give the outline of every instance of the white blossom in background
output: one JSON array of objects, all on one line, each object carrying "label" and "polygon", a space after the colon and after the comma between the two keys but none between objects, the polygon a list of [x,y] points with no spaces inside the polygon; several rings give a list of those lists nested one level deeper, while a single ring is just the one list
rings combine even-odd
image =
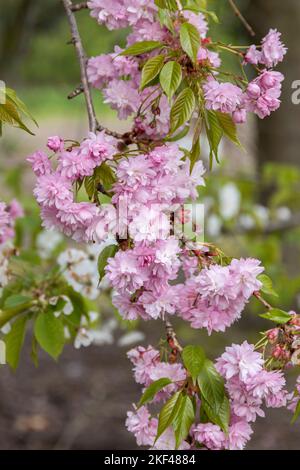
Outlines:
[{"label": "white blossom in background", "polygon": [[269,209],[263,205],[257,204],[253,208],[255,216],[258,218],[259,222],[262,226],[266,226],[268,224],[269,220]]},{"label": "white blossom in background", "polygon": [[230,219],[238,214],[240,210],[241,200],[241,194],[237,186],[233,183],[226,183],[219,191],[219,201],[220,213],[222,217],[226,220]]},{"label": "white blossom in background", "polygon": [[256,224],[254,219],[253,216],[252,216],[248,214],[242,214],[239,218],[238,223],[240,227],[246,230],[249,230],[254,228]]},{"label": "white blossom in background", "polygon": [[43,259],[50,259],[54,251],[64,239],[61,233],[51,230],[44,230],[39,233],[37,237],[36,244],[39,256]]},{"label": "white blossom in background", "polygon": [[282,222],[286,222],[290,220],[292,216],[292,212],[291,211],[288,207],[284,206],[280,206],[282,207],[277,208],[276,212],[276,216],[278,220]]},{"label": "white blossom in background", "polygon": [[99,296],[98,281],[99,277],[98,272],[96,256],[95,258],[82,250],[72,249],[66,250],[60,254],[57,261],[61,268],[62,268],[63,274],[67,282],[72,286],[75,291],[92,300],[94,300]]},{"label": "white blossom in background", "polygon": [[221,218],[217,215],[215,214],[211,214],[207,219],[205,228],[210,237],[214,237],[214,238],[219,236],[221,232],[222,226],[222,222]]},{"label": "white blossom in background", "polygon": [[131,331],[127,333],[126,333],[122,336],[119,339],[117,343],[118,346],[121,347],[126,347],[133,344],[138,343],[144,340],[145,338],[145,334],[139,331]]}]

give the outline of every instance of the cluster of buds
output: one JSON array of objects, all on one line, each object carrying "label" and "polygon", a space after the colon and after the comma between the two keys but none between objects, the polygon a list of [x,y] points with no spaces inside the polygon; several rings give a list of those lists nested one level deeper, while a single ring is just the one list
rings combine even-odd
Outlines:
[{"label": "cluster of buds", "polygon": [[300,315],[294,312],[290,312],[292,317],[285,325],[281,325],[266,332],[266,336],[268,343],[272,346],[271,353],[271,357],[279,361],[285,365],[291,364],[295,366],[300,364]]}]

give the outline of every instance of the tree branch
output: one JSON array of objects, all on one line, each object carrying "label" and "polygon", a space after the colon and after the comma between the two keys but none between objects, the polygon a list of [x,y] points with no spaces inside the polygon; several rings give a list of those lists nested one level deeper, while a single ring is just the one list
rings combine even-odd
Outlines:
[{"label": "tree branch", "polygon": [[91,132],[95,132],[97,129],[97,121],[88,80],[86,68],[87,58],[83,47],[78,28],[76,19],[74,14],[72,10],[73,5],[71,0],[62,0],[68,19],[72,36],[72,42],[75,47],[78,59],[80,65],[81,79],[83,90],[85,97],[86,104],[88,115],[89,124],[89,128]]},{"label": "tree branch", "polygon": [[71,6],[71,10],[72,12],[76,12],[81,10],[83,9],[87,9],[88,7],[87,2],[80,2],[82,3],[75,4]]},{"label": "tree branch", "polygon": [[246,29],[252,37],[256,35],[256,34],[252,27],[251,26],[242,14],[241,12],[235,3],[234,0],[228,0],[230,5],[233,10],[235,14],[239,19],[242,23]]}]

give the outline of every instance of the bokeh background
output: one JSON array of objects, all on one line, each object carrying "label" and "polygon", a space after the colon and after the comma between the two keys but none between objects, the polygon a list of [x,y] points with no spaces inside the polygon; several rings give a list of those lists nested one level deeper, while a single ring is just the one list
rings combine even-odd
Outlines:
[{"label": "bokeh background", "polygon": [[[200,195],[206,206],[206,238],[215,241],[228,255],[261,257],[280,297],[271,301],[287,310],[300,310],[300,158],[300,106],[292,103],[292,83],[300,78],[300,0],[236,0],[257,33],[256,43],[271,27],[280,29],[289,51],[280,69],[285,75],[281,109],[265,121],[251,120],[239,130],[245,149],[244,153],[227,143],[223,144],[221,165],[215,169]],[[139,396],[140,390],[132,378],[130,366],[125,356],[126,348],[115,344],[95,346],[78,350],[68,346],[57,364],[42,354],[39,369],[34,367],[25,351],[18,370],[14,374],[5,366],[0,367],[0,449],[135,449],[135,441],[124,427],[126,412]],[[31,230],[39,231],[38,209],[32,197],[33,180],[25,161],[27,155],[44,146],[49,135],[59,134],[67,138],[78,140],[86,135],[87,125],[83,96],[68,102],[67,96],[80,82],[78,65],[72,45],[66,45],[70,37],[67,23],[60,0],[1,0],[0,33],[0,79],[16,90],[40,125],[32,137],[20,130],[4,127],[4,134],[0,141],[0,198],[7,201],[16,196],[24,205]],[[211,357],[216,357],[226,345],[247,338],[254,342],[258,331],[269,327],[257,315],[263,311],[254,300],[243,315],[243,319],[224,334],[214,334],[210,337],[179,322],[176,328],[183,341],[203,344]],[[290,426],[290,413],[277,410],[267,413],[267,419],[258,419],[254,426],[255,433],[248,449],[300,449],[300,423]],[[90,18],[87,9],[77,14],[80,31],[89,56],[111,51],[115,44],[124,45],[125,31],[109,32]],[[251,40],[228,6],[227,0],[210,0],[210,9],[216,8],[222,24],[213,27],[211,35],[224,41],[246,44]],[[99,121],[115,129],[121,129],[115,114],[104,105],[99,91],[94,95]],[[157,345],[164,327],[158,321],[139,326],[146,336],[145,342]],[[234,68],[236,64],[224,56],[223,61]],[[296,380],[291,373],[290,381]]]}]

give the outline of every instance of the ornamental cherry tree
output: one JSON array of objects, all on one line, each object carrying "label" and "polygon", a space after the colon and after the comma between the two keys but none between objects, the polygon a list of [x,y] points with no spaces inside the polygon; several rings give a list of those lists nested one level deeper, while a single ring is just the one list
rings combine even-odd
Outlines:
[{"label": "ornamental cherry tree", "polygon": [[[48,138],[48,151],[39,150],[27,158],[36,176],[34,195],[40,207],[42,222],[46,229],[59,231],[76,242],[97,246],[99,252],[97,281],[105,282],[113,303],[124,320],[162,320],[165,326],[160,347],[138,346],[128,352],[136,382],[141,385],[141,399],[128,413],[125,426],[134,434],[138,445],[156,449],[243,449],[253,433],[251,425],[257,418],[265,415],[265,407],[288,407],[297,419],[300,412],[300,383],[298,379],[295,391],[287,392],[284,370],[300,364],[300,315],[274,308],[264,297],[274,294],[272,284],[259,260],[229,258],[217,247],[201,239],[203,228],[195,216],[199,186],[205,185],[204,176],[208,177],[201,156],[201,140],[208,140],[210,166],[219,160],[218,151],[223,136],[240,146],[236,127],[246,121],[249,112],[263,119],[279,108],[283,75],[274,69],[287,52],[278,30],[271,29],[259,44],[245,47],[212,40],[209,35],[209,23],[220,21],[206,0],[94,0],[77,4],[63,0],[81,72],[81,84],[69,97],[84,93],[90,132],[82,142],[56,136]],[[62,281],[63,270],[55,270],[33,290],[33,298],[26,307],[5,305],[0,317],[0,327],[12,321],[12,328],[24,316],[34,322],[34,342],[56,358],[67,339],[56,331],[68,330],[68,339],[87,334],[81,326],[87,312],[80,312],[70,320],[68,305],[70,293]],[[253,296],[262,303],[262,317],[274,322],[272,328],[262,333],[256,345],[245,342],[228,347],[220,357],[209,359],[200,345],[182,345],[171,323],[173,317],[179,317],[195,329],[205,329],[209,335],[213,332],[223,332],[240,318],[245,307]],[[129,28],[125,50],[116,45],[112,53],[86,58],[76,20],[77,11],[89,8],[91,17],[111,30]],[[117,111],[119,119],[130,119],[127,132],[119,133],[103,127],[96,116],[90,88],[100,90],[105,102]],[[240,75],[222,67],[220,52],[231,54],[240,66]],[[6,233],[12,222],[11,208],[2,207],[1,233]],[[243,23],[250,34],[254,32],[233,1],[229,0],[228,5]],[[61,305],[60,316],[50,307],[54,296]],[[188,135],[191,139],[191,148],[182,147],[182,139]],[[74,261],[70,256],[64,269],[68,269]],[[71,303],[76,305],[79,299],[71,295]]]}]

